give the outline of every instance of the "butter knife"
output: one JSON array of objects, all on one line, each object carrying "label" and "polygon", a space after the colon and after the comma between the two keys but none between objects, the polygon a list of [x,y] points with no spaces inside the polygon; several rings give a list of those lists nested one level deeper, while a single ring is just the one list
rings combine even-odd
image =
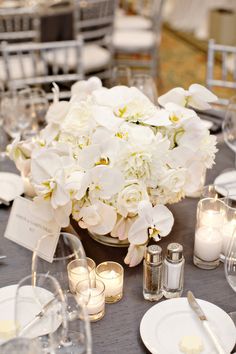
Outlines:
[{"label": "butter knife", "polygon": [[219,354],[229,354],[223,348],[218,338],[214,332],[213,331],[205,314],[200,306],[196,300],[192,292],[190,291],[188,291],[187,296],[188,301],[190,306],[195,313],[198,317],[202,323],[211,340],[214,345],[215,348]]}]

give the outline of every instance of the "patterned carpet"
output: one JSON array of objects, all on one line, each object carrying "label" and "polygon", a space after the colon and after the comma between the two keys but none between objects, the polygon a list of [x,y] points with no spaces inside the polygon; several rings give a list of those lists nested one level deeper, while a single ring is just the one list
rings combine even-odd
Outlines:
[{"label": "patterned carpet", "polygon": [[[205,85],[206,80],[207,44],[202,42],[198,43],[196,41],[186,40],[181,36],[164,26],[161,47],[161,76],[158,81],[159,95],[175,87],[180,86],[187,89],[192,83],[197,83]],[[220,97],[230,97],[236,92],[229,89],[217,89],[213,91]],[[216,75],[220,76],[220,62],[216,66]]]}]

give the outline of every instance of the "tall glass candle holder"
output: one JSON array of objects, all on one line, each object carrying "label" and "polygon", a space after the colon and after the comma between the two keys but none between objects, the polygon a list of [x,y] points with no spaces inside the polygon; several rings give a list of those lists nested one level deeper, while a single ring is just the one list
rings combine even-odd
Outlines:
[{"label": "tall glass candle holder", "polygon": [[228,194],[229,194],[228,189],[221,185],[209,184],[210,185],[205,185],[202,189],[200,197],[200,199],[211,198],[217,199],[221,199],[226,202],[227,202]]},{"label": "tall glass candle holder", "polygon": [[95,272],[96,265],[94,261],[90,258],[86,257],[86,260],[82,259],[75,259],[70,262],[67,267],[68,276],[69,280],[69,286],[71,293],[75,293],[77,283],[83,280],[87,280],[87,283],[91,283],[92,284],[95,280],[96,277]]},{"label": "tall glass candle holder", "polygon": [[223,200],[212,198],[206,198],[199,201],[197,209],[197,219],[195,232],[194,253],[193,260],[194,264],[200,268],[205,269],[212,269],[216,268],[219,264],[220,260],[220,256],[222,248],[222,229],[225,222],[226,212],[226,205]]},{"label": "tall glass candle holder", "polygon": [[118,301],[122,298],[123,294],[123,281],[124,271],[122,266],[118,263],[110,261],[109,261],[99,264],[96,268],[96,273],[97,279],[101,280],[105,285],[105,299],[106,303],[114,303]]},{"label": "tall glass candle holder", "polygon": [[105,312],[105,286],[103,282],[97,279],[96,279],[90,287],[88,283],[85,279],[81,281],[77,284],[76,288],[75,295],[78,301],[83,301],[83,303],[85,303],[90,321],[93,322],[100,320],[104,316]]}]

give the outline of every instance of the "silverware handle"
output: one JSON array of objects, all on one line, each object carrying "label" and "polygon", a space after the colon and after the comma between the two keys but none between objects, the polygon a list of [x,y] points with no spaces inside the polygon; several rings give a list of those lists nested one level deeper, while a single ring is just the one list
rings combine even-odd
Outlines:
[{"label": "silverware handle", "polygon": [[203,325],[205,329],[208,333],[215,347],[215,348],[219,354],[230,354],[225,351],[220,343],[218,338],[213,331],[208,321],[203,321]]}]

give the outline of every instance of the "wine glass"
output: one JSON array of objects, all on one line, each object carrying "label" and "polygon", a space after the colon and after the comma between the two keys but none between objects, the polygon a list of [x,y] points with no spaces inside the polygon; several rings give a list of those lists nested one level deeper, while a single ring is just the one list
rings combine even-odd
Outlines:
[{"label": "wine glass", "polygon": [[[236,292],[236,227],[234,227],[234,231],[233,232],[226,252],[226,256],[224,262],[225,275],[228,283],[235,292]],[[236,321],[236,311],[229,314],[231,315],[231,316],[235,323]]]},{"label": "wine glass", "polygon": [[85,276],[83,277],[89,279],[89,273],[86,256],[81,242],[78,237],[74,235],[69,233],[61,232],[59,237],[58,242],[54,256],[52,262],[50,263],[40,257],[40,248],[46,246],[50,238],[56,236],[52,234],[47,234],[40,239],[33,253],[32,260],[32,274],[45,273],[49,274],[53,276],[58,280],[63,291],[67,293],[70,292],[70,287],[68,274],[67,269],[68,264],[74,259],[78,259],[83,260]]},{"label": "wine glass", "polygon": [[1,354],[17,354],[21,353],[28,354],[42,354],[42,350],[41,350],[39,341],[36,339],[34,339],[17,337],[12,339],[1,345],[0,346],[0,350]]},{"label": "wine glass", "polygon": [[[236,162],[236,96],[235,96],[230,99],[229,103],[224,120],[222,124],[223,134],[225,142],[231,150],[233,150],[235,154],[235,164]],[[235,166],[236,168],[236,163]]]},{"label": "wine glass", "polygon": [[17,337],[30,338],[38,338],[42,351],[47,352],[53,352],[67,336],[67,325],[66,310],[67,304],[62,290],[57,280],[53,277],[47,274],[34,274],[23,278],[18,284],[15,299],[15,328]]},{"label": "wine glass", "polygon": [[[2,113],[1,107],[1,103],[0,105],[0,161],[4,161],[6,157],[6,147],[8,143],[8,138],[6,133],[4,129],[3,130],[4,116]],[[1,102],[3,96],[4,90],[0,81],[0,102]]]},{"label": "wine glass", "polygon": [[133,86],[137,88],[141,91],[149,98],[152,103],[156,105],[158,96],[157,89],[155,82],[151,75],[145,74],[134,74],[131,79],[131,86]]},{"label": "wine glass", "polygon": [[131,76],[131,69],[128,67],[124,65],[119,65],[121,66],[116,66],[112,69],[111,76],[111,80],[110,78],[111,83],[111,87],[119,85],[130,86]]},{"label": "wine glass", "polygon": [[17,92],[15,91],[10,91],[3,93],[1,99],[1,114],[3,121],[3,127],[4,129],[11,138],[14,139],[20,135],[20,129],[17,122],[18,108],[18,101]]},{"label": "wine glass", "polygon": [[235,154],[235,164],[234,168],[229,168],[224,170],[215,180],[214,184],[222,185],[227,188],[230,194],[236,194],[236,95],[230,99],[226,112],[222,125],[223,136],[226,144]]},{"label": "wine glass", "polygon": [[43,89],[35,87],[36,88],[31,88],[29,92],[32,106],[31,114],[32,114],[32,130],[26,133],[32,135],[37,133],[39,128],[39,127],[43,127],[45,124],[45,119],[46,113],[49,107],[49,102],[47,98],[46,93]]},{"label": "wine glass", "polygon": [[78,302],[75,296],[70,291],[70,285],[68,273],[68,264],[73,260],[80,260],[81,262],[80,266],[83,271],[83,278],[90,286],[89,268],[88,270],[87,259],[82,244],[79,239],[79,238],[74,235],[69,233],[61,232],[59,238],[57,246],[52,263],[46,261],[40,257],[40,247],[47,244],[49,238],[55,236],[51,234],[48,234],[42,237],[33,253],[32,262],[32,274],[36,274],[39,272],[47,273],[56,277],[60,284],[67,302],[67,307],[66,312],[67,316],[68,330],[67,337],[61,345],[60,350],[63,354],[71,353],[90,353],[91,349],[91,335],[88,318],[86,314],[86,304]]}]

